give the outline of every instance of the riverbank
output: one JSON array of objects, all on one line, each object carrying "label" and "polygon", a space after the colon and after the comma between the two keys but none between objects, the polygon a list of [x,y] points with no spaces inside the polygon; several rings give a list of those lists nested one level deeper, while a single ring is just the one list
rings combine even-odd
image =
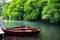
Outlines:
[{"label": "riverbank", "polygon": [[0,20],[3,21],[7,23],[8,21],[11,22],[15,21],[15,22],[19,21],[23,21],[32,22],[44,22],[52,24],[56,24],[60,25],[60,21],[52,22],[54,21],[44,20],[30,20],[32,21],[25,20]]}]

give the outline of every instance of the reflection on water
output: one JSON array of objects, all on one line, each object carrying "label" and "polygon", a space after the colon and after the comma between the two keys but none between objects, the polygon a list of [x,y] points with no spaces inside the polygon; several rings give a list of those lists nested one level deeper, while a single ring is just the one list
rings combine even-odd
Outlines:
[{"label": "reflection on water", "polygon": [[60,40],[60,26],[55,24],[48,23],[44,22],[33,22],[21,21],[6,21],[8,22],[1,21],[4,25],[6,27],[12,27],[16,26],[27,25],[31,27],[32,28],[36,27],[40,29],[41,31],[39,35],[40,36],[32,36],[34,37],[30,36],[19,37],[15,36],[8,36],[4,37],[4,40]]},{"label": "reflection on water", "polygon": [[4,40],[40,40],[40,38],[35,36],[36,37],[32,36],[8,36],[10,37],[6,36],[8,37],[4,37]]}]

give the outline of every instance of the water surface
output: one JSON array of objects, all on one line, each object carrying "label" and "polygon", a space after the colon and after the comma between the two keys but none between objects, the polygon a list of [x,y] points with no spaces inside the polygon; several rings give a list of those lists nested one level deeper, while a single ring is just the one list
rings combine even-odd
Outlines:
[{"label": "water surface", "polygon": [[38,36],[23,36],[25,37],[17,36],[6,36],[2,39],[7,40],[60,40],[60,26],[56,24],[49,23],[45,22],[34,22],[22,21],[0,21],[3,23],[4,27],[8,27],[8,28],[17,26],[26,25],[30,26],[32,28],[39,28],[41,31]]}]

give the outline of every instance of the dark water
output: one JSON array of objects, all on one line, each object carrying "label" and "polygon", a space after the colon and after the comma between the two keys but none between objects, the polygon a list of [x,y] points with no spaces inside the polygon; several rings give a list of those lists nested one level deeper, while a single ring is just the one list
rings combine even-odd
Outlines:
[{"label": "dark water", "polygon": [[7,40],[60,40],[60,26],[56,24],[46,23],[48,22],[34,22],[22,21],[1,21],[4,25],[4,27],[12,27],[16,26],[27,25],[31,27],[32,28],[39,28],[41,31],[38,36],[23,36],[25,37],[17,36],[6,36],[2,39]]}]

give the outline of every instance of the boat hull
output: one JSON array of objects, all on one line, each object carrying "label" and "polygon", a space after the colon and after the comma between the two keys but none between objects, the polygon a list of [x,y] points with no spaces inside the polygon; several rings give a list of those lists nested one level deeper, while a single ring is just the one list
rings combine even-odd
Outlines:
[{"label": "boat hull", "polygon": [[25,26],[21,26],[19,27],[15,27],[8,29],[10,28],[2,29],[5,33],[5,34],[12,35],[35,35],[39,34],[40,30],[37,28],[32,28]]},{"label": "boat hull", "polygon": [[34,32],[12,32],[4,30],[5,34],[10,35],[38,35],[40,31]]}]

